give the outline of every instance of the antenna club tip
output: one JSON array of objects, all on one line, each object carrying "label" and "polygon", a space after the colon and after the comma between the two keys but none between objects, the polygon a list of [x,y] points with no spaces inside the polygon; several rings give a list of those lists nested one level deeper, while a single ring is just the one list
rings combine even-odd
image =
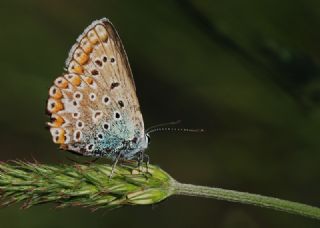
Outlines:
[{"label": "antenna club tip", "polygon": [[191,130],[187,129],[192,132],[196,132],[201,133],[206,131],[203,129],[189,129]]}]

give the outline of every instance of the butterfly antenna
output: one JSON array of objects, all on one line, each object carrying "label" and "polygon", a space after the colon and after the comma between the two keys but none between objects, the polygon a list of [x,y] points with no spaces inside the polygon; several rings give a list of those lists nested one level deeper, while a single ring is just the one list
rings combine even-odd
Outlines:
[{"label": "butterfly antenna", "polygon": [[156,128],[152,129],[146,132],[149,134],[155,132],[167,131],[182,132],[193,132],[197,133],[200,132],[204,132],[204,129],[196,129],[180,128]]},{"label": "butterfly antenna", "polygon": [[181,120],[176,120],[178,121],[174,121],[165,123],[158,124],[151,127],[146,130],[147,134],[148,133],[151,131],[160,127],[171,125],[175,125],[181,123]]}]

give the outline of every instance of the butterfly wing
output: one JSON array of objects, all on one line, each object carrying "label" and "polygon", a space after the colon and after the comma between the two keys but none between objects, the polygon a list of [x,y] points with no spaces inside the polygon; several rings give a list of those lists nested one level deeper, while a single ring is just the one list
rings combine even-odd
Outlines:
[{"label": "butterfly wing", "polygon": [[[144,138],[144,124],[135,90],[135,86],[127,56],[117,32],[109,20],[103,19],[95,21],[86,28],[70,51],[69,56],[66,62],[66,68],[67,72],[62,76],[57,78],[49,91],[49,98],[47,104],[47,109],[53,121],[48,123],[54,142],[61,145],[62,149],[74,151],[84,155],[93,156],[107,156],[114,158],[116,152],[124,149],[128,142],[134,142],[138,139]],[[139,145],[136,145],[135,151],[139,150]]]}]

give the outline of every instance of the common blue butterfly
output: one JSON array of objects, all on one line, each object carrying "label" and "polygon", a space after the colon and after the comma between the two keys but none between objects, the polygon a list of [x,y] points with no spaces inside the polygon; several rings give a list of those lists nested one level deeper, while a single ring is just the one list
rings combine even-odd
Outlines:
[{"label": "common blue butterfly", "polygon": [[47,103],[47,110],[52,119],[48,124],[54,143],[59,144],[61,149],[71,151],[85,156],[102,157],[107,157],[117,162],[119,158],[127,160],[136,158],[140,159],[148,145],[149,135],[145,133],[143,117],[141,113],[134,82],[128,59],[117,31],[107,18],[95,21],[85,29],[71,49],[66,64],[65,72],[54,81],[54,85],[49,90],[49,97]]}]

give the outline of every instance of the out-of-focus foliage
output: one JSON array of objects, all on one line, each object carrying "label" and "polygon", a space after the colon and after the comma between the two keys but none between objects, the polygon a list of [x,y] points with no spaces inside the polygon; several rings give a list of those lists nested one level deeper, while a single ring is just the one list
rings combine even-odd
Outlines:
[{"label": "out-of-focus foliage", "polygon": [[[181,181],[265,194],[319,206],[320,116],[320,44],[320,2],[315,0],[209,1],[168,1],[95,0],[91,1],[25,1],[11,0],[0,4],[0,23],[1,27],[0,48],[1,81],[0,86],[0,131],[1,159],[34,159],[49,163],[68,163],[68,157],[78,159],[67,153],[59,151],[51,141],[49,133],[43,127],[47,118],[44,114],[47,91],[54,79],[63,72],[64,61],[71,46],[76,38],[91,21],[105,16],[111,20],[117,28],[126,48],[133,71],[146,126],[181,118],[183,127],[206,128],[205,134],[187,134],[161,133],[152,135],[152,143],[148,151],[153,164],[157,164]],[[246,206],[214,201],[180,197],[171,199],[155,207],[126,208],[104,213],[90,213],[86,210],[77,209],[51,210],[44,205],[21,212],[15,207],[0,210],[1,227],[110,227],[115,226],[150,227],[150,222],[155,227],[319,227],[317,222],[294,216]]]}]

